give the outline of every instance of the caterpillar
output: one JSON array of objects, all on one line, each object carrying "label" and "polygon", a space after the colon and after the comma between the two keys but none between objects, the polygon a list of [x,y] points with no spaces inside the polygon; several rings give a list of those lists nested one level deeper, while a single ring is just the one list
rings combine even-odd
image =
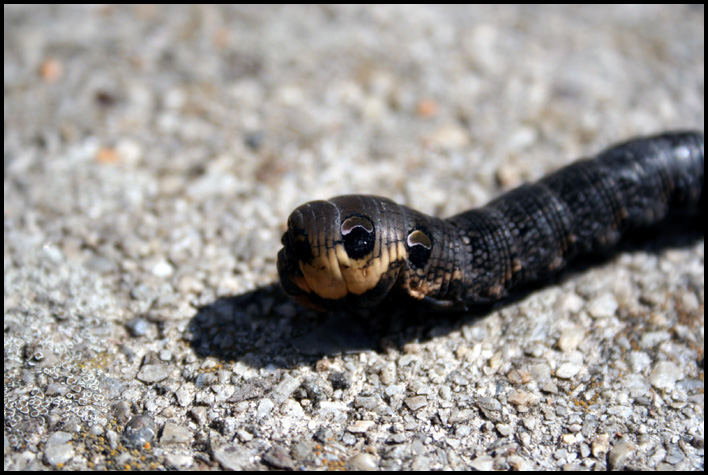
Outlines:
[{"label": "caterpillar", "polygon": [[611,249],[629,231],[659,224],[673,209],[697,215],[703,211],[704,140],[702,132],[689,131],[665,133],[629,140],[606,149],[593,158],[579,160],[531,184],[521,185],[481,207],[444,219],[432,217],[382,197],[367,195],[348,195],[306,203],[291,212],[278,256],[278,270],[281,283],[286,292],[305,306],[320,310],[377,306],[386,298],[404,298],[419,301],[437,310],[458,310],[503,299],[516,288],[548,277],[560,271],[576,256]]}]

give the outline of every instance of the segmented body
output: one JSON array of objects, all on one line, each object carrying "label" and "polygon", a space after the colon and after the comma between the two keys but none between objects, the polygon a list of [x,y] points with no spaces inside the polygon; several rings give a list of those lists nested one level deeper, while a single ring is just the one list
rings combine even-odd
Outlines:
[{"label": "segmented body", "polygon": [[285,290],[304,305],[319,309],[353,306],[374,306],[391,294],[408,296],[442,309],[458,309],[473,304],[501,299],[518,286],[544,278],[560,270],[576,255],[612,248],[628,230],[651,226],[661,222],[673,208],[690,213],[703,212],[704,138],[701,132],[675,132],[631,140],[607,149],[593,158],[578,161],[547,176],[534,184],[525,184],[499,197],[485,206],[444,219],[429,216],[381,197],[362,195],[348,195],[302,205],[291,214],[278,258],[279,275]]}]

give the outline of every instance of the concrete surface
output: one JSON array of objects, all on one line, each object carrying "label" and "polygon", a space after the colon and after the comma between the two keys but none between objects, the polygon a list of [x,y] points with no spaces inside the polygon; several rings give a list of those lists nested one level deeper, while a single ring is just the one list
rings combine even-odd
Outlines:
[{"label": "concrete surface", "polygon": [[419,469],[644,469],[699,470],[704,467],[704,235],[658,229],[655,236],[567,274],[481,316],[408,316],[405,312],[318,316],[288,301],[276,284],[275,258],[288,213],[301,202],[351,192],[382,194],[431,214],[448,215],[482,204],[510,188],[630,136],[680,128],[704,129],[704,10],[702,6],[411,6],[4,6],[4,469]]}]

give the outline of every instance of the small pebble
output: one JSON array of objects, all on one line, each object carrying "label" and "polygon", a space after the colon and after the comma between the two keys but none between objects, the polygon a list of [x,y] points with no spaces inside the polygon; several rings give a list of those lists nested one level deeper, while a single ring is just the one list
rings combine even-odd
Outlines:
[{"label": "small pebble", "polygon": [[618,304],[614,296],[608,292],[594,299],[589,303],[587,308],[590,315],[596,318],[608,318],[614,316],[618,308]]},{"label": "small pebble", "polygon": [[155,439],[156,433],[155,421],[150,416],[144,415],[139,415],[134,417],[129,421],[124,430],[122,436],[122,440],[126,447],[133,448],[145,448],[145,444],[151,443]]},{"label": "small pebble", "polygon": [[44,458],[45,462],[54,467],[67,463],[74,456],[74,450],[73,446],[70,442],[72,436],[69,432],[57,431],[50,436],[47,442],[44,452]]},{"label": "small pebble", "polygon": [[128,321],[125,325],[128,330],[132,336],[136,337],[145,336],[148,331],[150,327],[150,323],[145,319],[141,317],[137,317]]},{"label": "small pebble", "polygon": [[424,396],[414,396],[405,399],[405,403],[411,410],[415,411],[427,405],[427,398]]},{"label": "small pebble", "polygon": [[633,454],[635,454],[637,450],[637,446],[629,440],[622,439],[622,440],[613,446],[609,453],[608,460],[609,468],[613,470],[619,470],[623,468],[629,460]]},{"label": "small pebble", "polygon": [[214,451],[214,458],[225,470],[241,471],[251,464],[250,455],[242,446],[229,444],[220,447]]},{"label": "small pebble", "polygon": [[172,369],[170,366],[161,364],[149,364],[141,367],[140,371],[138,372],[137,379],[145,383],[152,384],[163,380],[168,378]]},{"label": "small pebble", "polygon": [[661,361],[655,365],[649,376],[649,380],[651,385],[658,389],[669,390],[675,386],[676,381],[683,378],[681,371],[675,363],[668,361]]},{"label": "small pebble", "polygon": [[272,410],[275,405],[271,399],[264,398],[259,402],[256,414],[257,419],[262,419],[270,415]]},{"label": "small pebble", "polygon": [[371,428],[375,426],[375,422],[371,420],[362,420],[354,422],[347,427],[347,430],[352,433],[364,433],[368,432]]},{"label": "small pebble", "polygon": [[192,436],[189,429],[174,423],[170,422],[166,422],[162,430],[162,434],[160,440],[161,443],[169,444],[170,443],[188,443],[192,440]]},{"label": "small pebble", "polygon": [[565,379],[569,379],[573,377],[581,371],[582,366],[578,364],[570,362],[566,362],[561,364],[557,369],[555,374],[558,378]]},{"label": "small pebble", "polygon": [[271,449],[267,451],[263,458],[263,462],[277,469],[293,470],[295,467],[295,463],[290,456],[287,450],[279,445],[274,445]]},{"label": "small pebble", "polygon": [[375,458],[371,454],[365,453],[361,453],[354,456],[349,459],[348,464],[351,470],[360,471],[370,471],[377,470],[378,466]]}]

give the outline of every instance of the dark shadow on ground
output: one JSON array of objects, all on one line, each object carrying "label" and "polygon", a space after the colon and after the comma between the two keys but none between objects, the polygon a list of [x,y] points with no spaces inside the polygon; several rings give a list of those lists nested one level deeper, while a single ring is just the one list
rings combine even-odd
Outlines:
[{"label": "dark shadow on ground", "polygon": [[609,261],[621,253],[643,251],[657,254],[667,249],[689,247],[704,238],[702,219],[673,219],[660,228],[641,231],[628,236],[613,252],[580,258],[573,262],[559,275],[527,287],[501,302],[460,313],[442,313],[429,311],[400,302],[390,302],[375,309],[344,312],[316,313],[291,302],[278,283],[270,284],[242,294],[219,299],[200,308],[189,324],[185,337],[201,357],[212,357],[226,361],[240,361],[254,368],[289,368],[312,364],[322,357],[368,350],[385,351],[389,348],[400,348],[410,341],[425,341],[433,337],[446,334],[487,315],[491,312],[514,304],[539,288],[562,282],[592,267]]}]

